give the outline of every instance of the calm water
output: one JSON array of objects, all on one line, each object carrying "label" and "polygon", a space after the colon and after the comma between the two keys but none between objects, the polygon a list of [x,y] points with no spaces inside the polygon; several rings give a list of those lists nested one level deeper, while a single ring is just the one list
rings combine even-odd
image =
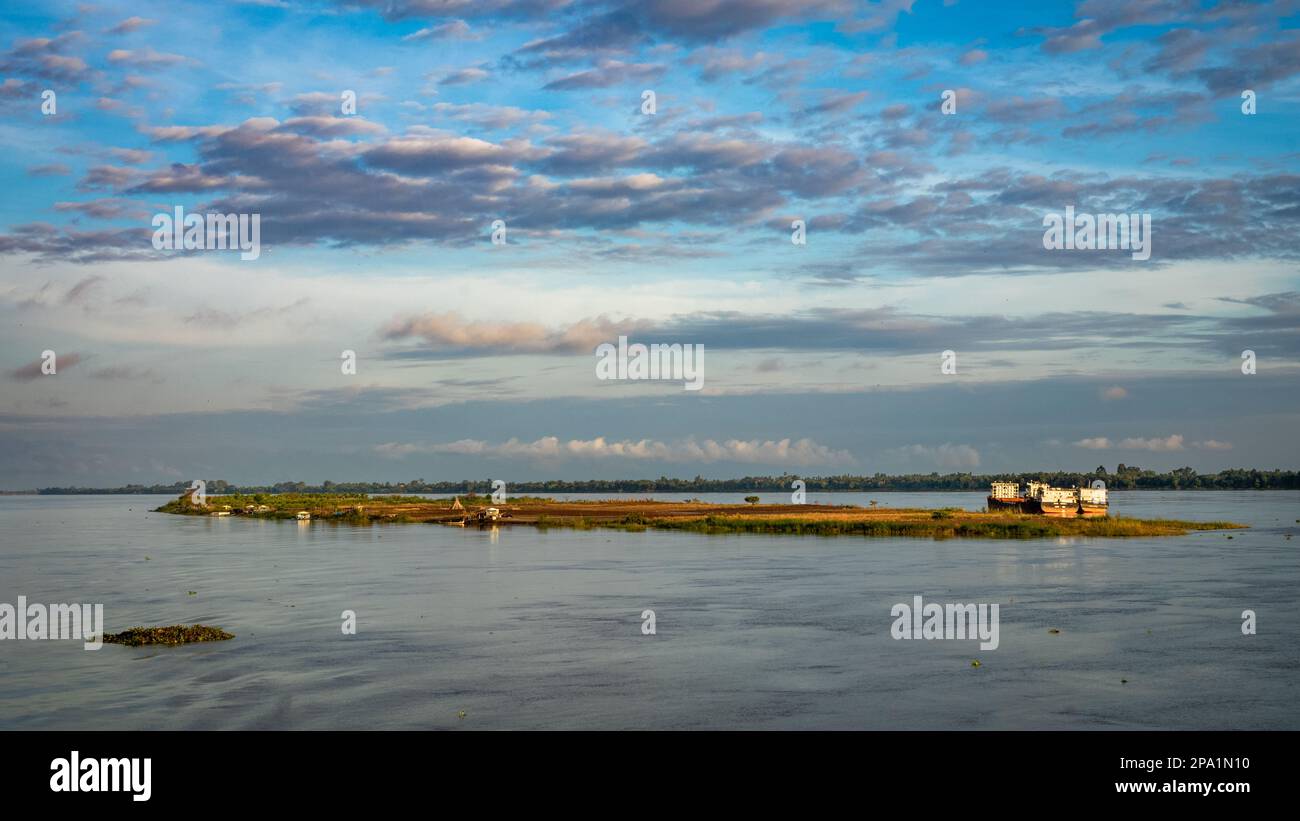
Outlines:
[{"label": "calm water", "polygon": [[[0,641],[0,729],[379,728],[1300,728],[1299,538],[1300,492],[1113,493],[1113,510],[1124,515],[1236,520],[1252,530],[1139,540],[945,541],[508,529],[492,532],[417,525],[368,527],[169,516],[149,512],[163,497],[0,497],[0,602],[103,602],[108,631],[140,625],[206,622],[237,634],[235,641],[170,649],[109,646],[89,653],[74,641]],[[917,594],[938,602],[1000,602],[1001,646],[986,652],[970,641],[894,641],[889,608]],[[981,508],[985,494],[809,494],[810,501]],[[348,608],[358,613],[358,635],[343,636],[339,614]],[[1241,635],[1241,611],[1258,613],[1258,635]],[[655,610],[658,635],[642,636],[640,615]],[[699,497],[734,502],[745,493]]]}]

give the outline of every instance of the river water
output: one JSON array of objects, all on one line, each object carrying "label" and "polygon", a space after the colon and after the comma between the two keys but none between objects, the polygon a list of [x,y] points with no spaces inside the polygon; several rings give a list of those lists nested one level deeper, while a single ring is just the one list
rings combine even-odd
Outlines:
[{"label": "river water", "polygon": [[[141,624],[208,623],[237,634],[233,641],[172,648],[83,647],[80,641],[0,641],[0,729],[289,729],[716,728],[1031,729],[1076,728],[1300,729],[1300,560],[1300,492],[1112,492],[1112,513],[1133,516],[1238,521],[1252,529],[1153,539],[933,540],[516,529],[492,531],[423,525],[350,526],[152,514],[165,496],[0,496],[0,602],[103,603],[109,633]],[[972,640],[894,640],[891,608],[918,595],[933,603],[999,603],[1000,646],[984,651]],[[808,494],[809,502],[982,508],[983,493]],[[1257,635],[1242,635],[1242,611],[1256,612]],[[356,611],[357,634],[343,635],[342,611]],[[655,611],[655,635],[641,633],[646,609]],[[748,494],[700,494],[700,499],[735,502]]]}]

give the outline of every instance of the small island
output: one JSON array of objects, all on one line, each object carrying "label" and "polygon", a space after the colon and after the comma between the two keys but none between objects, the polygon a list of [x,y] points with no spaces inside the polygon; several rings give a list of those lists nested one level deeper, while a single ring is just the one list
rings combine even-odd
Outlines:
[{"label": "small island", "polygon": [[1174,536],[1196,531],[1239,529],[1246,525],[1220,521],[1199,522],[1114,516],[1069,518],[1037,515],[1012,510],[968,511],[959,508],[915,509],[816,504],[709,503],[696,500],[670,501],[613,499],[572,501],[537,497],[512,497],[497,503],[488,497],[471,495],[436,499],[417,496],[374,496],[363,494],[267,494],[208,496],[200,501],[188,493],[156,510],[181,515],[295,520],[305,525],[322,522],[357,526],[390,523],[418,523],[465,527],[603,528],[636,531],[651,529],[717,534],[739,533],[882,537],[1025,539],[1059,537],[1131,537]]}]

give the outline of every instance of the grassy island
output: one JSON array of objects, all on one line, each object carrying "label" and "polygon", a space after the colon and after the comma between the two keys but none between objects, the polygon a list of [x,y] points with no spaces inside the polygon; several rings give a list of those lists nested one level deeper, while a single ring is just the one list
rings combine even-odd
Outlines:
[{"label": "grassy island", "polygon": [[371,496],[363,494],[258,494],[209,496],[201,506],[187,495],[156,509],[160,512],[187,515],[299,520],[358,525],[382,523],[424,523],[457,526],[506,526],[677,530],[711,534],[742,533],[840,535],[871,537],[973,538],[1125,537],[1172,536],[1196,531],[1238,529],[1246,526],[1222,521],[1199,522],[1114,516],[1095,518],[1061,518],[1009,512],[973,512],[954,508],[932,509],[898,509],[847,505],[783,504],[715,504],[697,501],[612,500],[562,501],[538,497],[512,497],[498,504],[481,495],[438,499],[412,496]]}]

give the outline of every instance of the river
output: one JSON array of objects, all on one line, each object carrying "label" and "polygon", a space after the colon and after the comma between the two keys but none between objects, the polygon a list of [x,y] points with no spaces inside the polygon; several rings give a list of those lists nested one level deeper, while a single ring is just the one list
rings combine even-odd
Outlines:
[{"label": "river", "polygon": [[[102,603],[109,633],[139,624],[210,623],[238,635],[231,641],[172,648],[107,646],[88,652],[79,641],[0,640],[0,729],[616,729],[821,729],[1299,729],[1300,591],[1300,492],[1112,492],[1112,513],[1129,516],[1238,521],[1252,529],[1150,539],[946,540],[516,529],[482,530],[423,525],[345,526],[326,523],[170,516],[149,511],[168,500],[157,496],[0,496],[0,602]],[[937,603],[998,603],[1000,646],[982,651],[974,640],[894,640],[890,608],[918,596]],[[808,493],[808,502],[982,508],[984,493]],[[1256,612],[1257,634],[1242,635],[1243,610]],[[356,612],[356,635],[341,630],[345,609]],[[655,634],[642,634],[645,610],[654,610]],[[705,500],[740,501],[740,494],[699,494]],[[788,500],[788,494],[759,494],[766,501]]]}]

